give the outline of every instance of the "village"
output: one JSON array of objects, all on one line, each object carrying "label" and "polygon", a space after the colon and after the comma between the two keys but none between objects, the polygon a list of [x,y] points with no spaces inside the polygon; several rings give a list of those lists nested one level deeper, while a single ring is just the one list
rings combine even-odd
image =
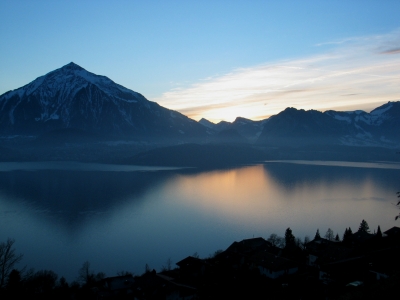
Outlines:
[{"label": "village", "polygon": [[177,262],[174,269],[170,258],[158,273],[147,265],[143,274],[137,277],[128,272],[121,272],[118,276],[107,277],[101,272],[96,275],[91,271],[89,262],[85,262],[80,271],[80,280],[69,284],[62,276],[58,281],[55,272],[45,270],[23,275],[23,271],[12,270],[0,291],[1,299],[14,299],[22,297],[32,299],[212,299],[378,299],[385,299],[397,291],[400,280],[400,227],[393,227],[381,233],[380,226],[371,234],[367,222],[363,220],[355,233],[347,227],[342,239],[329,228],[323,238],[318,230],[312,240],[306,238],[302,241],[294,236],[291,229],[287,227],[284,238],[272,233],[268,239],[260,237],[252,238],[232,243],[226,250],[219,250],[207,258],[201,258],[195,253]]},{"label": "village", "polygon": [[[292,235],[290,228],[286,230],[284,241],[273,234],[266,240],[260,237],[234,242],[224,251],[217,251],[211,258],[201,259],[196,254],[187,257],[176,263],[177,268],[172,268],[168,263],[160,273],[149,269],[142,275],[137,277],[129,275],[105,278],[100,286],[94,290],[99,299],[220,299],[224,298],[267,299],[366,299],[385,298],[398,287],[400,264],[399,250],[400,244],[400,227],[393,227],[381,233],[379,226],[377,232],[370,234],[367,222],[363,220],[358,231],[352,233],[350,228],[346,230],[342,241],[337,234],[335,238],[330,229],[322,238],[318,229],[314,239],[303,244]],[[277,242],[281,242],[278,248]]]}]

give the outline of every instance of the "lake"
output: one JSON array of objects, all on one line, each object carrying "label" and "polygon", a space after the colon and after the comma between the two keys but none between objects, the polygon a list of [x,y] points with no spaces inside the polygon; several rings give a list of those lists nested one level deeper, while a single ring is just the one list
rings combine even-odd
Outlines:
[{"label": "lake", "polygon": [[107,276],[114,276],[121,271],[130,271],[139,276],[144,272],[146,264],[159,271],[169,258],[174,263],[196,252],[204,259],[219,249],[226,249],[232,242],[259,236],[267,238],[273,233],[283,236],[287,227],[291,227],[294,235],[303,239],[307,234],[312,240],[318,228],[323,236],[329,227],[342,238],[346,226],[356,231],[362,219],[367,221],[372,232],[380,225],[383,231],[400,224],[393,219],[398,212],[394,204],[398,201],[396,192],[400,190],[400,164],[387,162],[365,163],[310,161],[270,161],[262,164],[219,170],[208,170],[144,167],[66,162],[16,163],[0,163],[0,242],[6,241],[8,237],[14,238],[16,251],[24,255],[19,267],[52,270],[70,282],[77,278],[79,269],[85,261],[89,261],[94,272],[105,272]]}]

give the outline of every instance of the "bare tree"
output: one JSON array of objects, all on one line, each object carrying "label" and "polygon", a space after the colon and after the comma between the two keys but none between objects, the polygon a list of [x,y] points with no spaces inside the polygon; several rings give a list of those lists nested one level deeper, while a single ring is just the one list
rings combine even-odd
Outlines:
[{"label": "bare tree", "polygon": [[79,280],[85,285],[90,285],[94,280],[94,274],[92,270],[90,270],[90,265],[89,261],[85,261],[79,271]]},{"label": "bare tree", "polygon": [[162,272],[169,271],[173,270],[172,269],[172,262],[171,258],[168,258],[166,262],[166,265],[163,265],[161,269]]},{"label": "bare tree", "polygon": [[325,235],[325,238],[328,240],[333,241],[334,239],[334,234],[333,229],[332,231],[329,227]]},{"label": "bare tree", "polygon": [[277,246],[278,244],[278,238],[279,238],[277,234],[274,233],[273,232],[267,240],[269,242],[274,246]]},{"label": "bare tree", "polygon": [[6,242],[4,242],[0,243],[0,287],[3,287],[4,285],[5,280],[9,274],[12,270],[15,264],[16,264],[22,259],[23,255],[21,254],[16,254],[13,245],[16,241],[13,239],[8,238]]},{"label": "bare tree", "polygon": [[268,241],[274,246],[282,248],[286,247],[285,246],[285,240],[284,238],[277,235],[277,234],[274,233],[270,235],[270,237],[266,240]]}]

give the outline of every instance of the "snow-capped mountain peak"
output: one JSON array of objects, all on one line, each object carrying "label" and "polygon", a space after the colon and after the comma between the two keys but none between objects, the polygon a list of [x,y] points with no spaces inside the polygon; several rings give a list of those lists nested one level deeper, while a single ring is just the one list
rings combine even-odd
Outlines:
[{"label": "snow-capped mountain peak", "polygon": [[155,103],[148,100],[140,94],[124,87],[116,83],[107,77],[94,74],[72,62],[64,66],[36,79],[30,83],[18,89],[0,95],[0,131],[4,133],[26,133],[35,134],[59,128],[76,128],[89,131],[113,134],[118,133],[126,134],[150,131],[158,127],[159,133],[169,131],[180,135],[184,132],[189,132],[188,128],[198,126],[198,131],[202,131],[203,127],[176,111],[171,118],[171,111],[162,107]]}]

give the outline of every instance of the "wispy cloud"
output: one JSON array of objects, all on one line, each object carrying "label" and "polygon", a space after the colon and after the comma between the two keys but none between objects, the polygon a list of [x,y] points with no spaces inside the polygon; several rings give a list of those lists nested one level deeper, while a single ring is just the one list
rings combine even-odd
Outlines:
[{"label": "wispy cloud", "polygon": [[154,100],[166,107],[180,111],[197,120],[203,117],[214,121],[225,120],[232,121],[238,116],[254,119],[261,119],[278,113],[288,107],[295,107],[299,109],[315,109],[323,111],[330,109],[360,109],[369,110],[379,103],[400,100],[400,30],[384,35],[347,39],[336,48],[322,54],[303,58],[265,64],[247,68],[238,69],[219,77],[209,78],[184,89],[177,89],[166,92],[159,98]]},{"label": "wispy cloud", "polygon": [[393,48],[395,49],[391,49],[384,51],[380,52],[383,54],[400,54],[400,48]]}]

